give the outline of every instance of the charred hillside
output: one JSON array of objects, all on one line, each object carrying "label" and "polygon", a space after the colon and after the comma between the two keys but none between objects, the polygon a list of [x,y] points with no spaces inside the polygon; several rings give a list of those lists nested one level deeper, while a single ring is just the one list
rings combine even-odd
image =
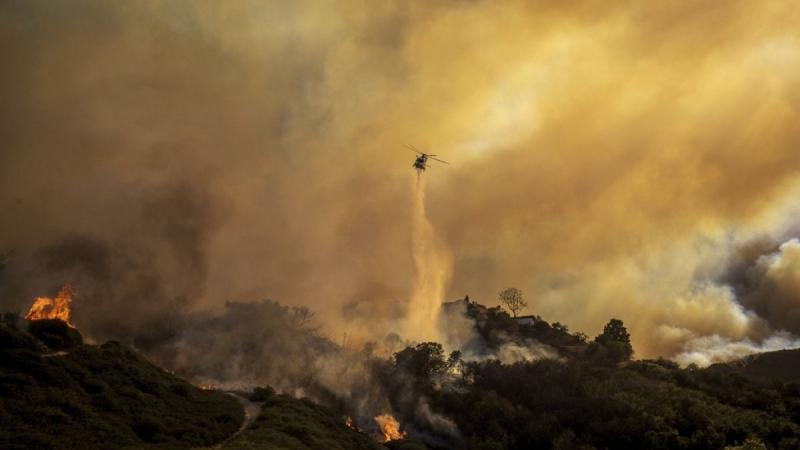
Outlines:
[{"label": "charred hillside", "polygon": [[82,345],[78,331],[59,321],[36,321],[29,334],[25,329],[27,323],[9,315],[0,324],[0,424],[0,449],[186,448],[210,445],[221,441],[236,431],[243,421],[243,411],[236,400],[220,392],[204,391],[154,365],[129,348],[116,342],[109,342],[99,346]]}]

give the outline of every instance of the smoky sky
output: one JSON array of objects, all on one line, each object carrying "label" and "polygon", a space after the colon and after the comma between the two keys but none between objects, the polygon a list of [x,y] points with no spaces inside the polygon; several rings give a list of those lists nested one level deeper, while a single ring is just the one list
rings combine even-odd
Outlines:
[{"label": "smoky sky", "polygon": [[594,335],[612,315],[626,321],[639,356],[677,353],[685,340],[710,335],[756,338],[766,329],[796,329],[784,323],[768,323],[783,300],[764,314],[726,282],[726,271],[742,244],[764,234],[777,245],[793,237],[800,135],[800,8],[790,2],[703,1],[662,4],[585,1],[409,1],[387,2],[347,1],[125,1],[80,1],[5,1],[0,6],[0,149],[0,252],[9,253],[2,305],[23,310],[31,295],[49,295],[70,271],[50,269],[41,255],[95,246],[112,268],[101,278],[126,311],[157,311],[180,296],[193,308],[219,308],[226,302],[271,298],[290,305],[307,304],[319,312],[330,335],[391,330],[413,287],[411,162],[414,155],[401,146],[408,142],[451,161],[427,171],[427,215],[454,260],[446,299],[464,297],[495,305],[498,291],[516,285],[527,295],[529,311]]}]

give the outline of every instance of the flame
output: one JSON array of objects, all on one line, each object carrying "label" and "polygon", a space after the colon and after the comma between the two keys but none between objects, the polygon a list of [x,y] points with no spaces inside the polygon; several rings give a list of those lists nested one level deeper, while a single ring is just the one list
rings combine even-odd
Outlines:
[{"label": "flame", "polygon": [[215,385],[210,383],[202,383],[197,386],[199,389],[207,391],[214,391],[217,389]]},{"label": "flame", "polygon": [[67,323],[69,326],[74,327],[70,320],[71,314],[70,304],[76,295],[74,288],[69,284],[65,284],[58,292],[55,299],[48,297],[37,297],[25,318],[29,320],[59,319]]},{"label": "flame", "polygon": [[377,437],[382,440],[381,442],[385,443],[394,440],[401,440],[406,437],[406,433],[400,430],[400,424],[391,414],[382,414],[374,417],[374,419],[380,430],[381,435]]},{"label": "flame", "polygon": [[353,422],[351,417],[347,416],[345,419],[345,425],[350,428],[353,429]]}]

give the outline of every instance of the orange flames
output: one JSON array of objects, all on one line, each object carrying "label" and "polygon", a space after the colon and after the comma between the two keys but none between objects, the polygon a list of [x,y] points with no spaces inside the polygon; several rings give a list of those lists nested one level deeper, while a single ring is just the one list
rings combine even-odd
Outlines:
[{"label": "orange flames", "polygon": [[71,314],[70,304],[76,295],[74,288],[69,284],[65,284],[58,292],[55,299],[48,297],[37,297],[25,318],[29,320],[59,319],[65,322],[72,327],[73,325],[70,320]]},{"label": "orange flames", "polygon": [[348,427],[352,429],[354,429],[353,425],[352,421],[353,422],[351,417],[347,416],[345,420],[345,425]]},{"label": "orange flames", "polygon": [[197,386],[199,389],[207,391],[214,391],[217,389],[215,385],[210,383],[202,383]]},{"label": "orange flames", "polygon": [[383,436],[377,436],[382,439],[383,444],[384,443],[394,440],[400,440],[405,438],[406,434],[405,432],[400,431],[400,424],[391,414],[382,414],[374,417],[374,419],[379,428],[380,432]]}]

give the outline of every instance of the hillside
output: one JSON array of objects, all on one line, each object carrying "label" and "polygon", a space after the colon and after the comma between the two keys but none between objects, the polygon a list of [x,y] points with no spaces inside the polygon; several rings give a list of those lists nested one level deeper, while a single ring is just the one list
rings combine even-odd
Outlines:
[{"label": "hillside", "polygon": [[544,360],[535,362],[504,365],[494,362],[470,365],[467,370],[468,379],[455,384],[464,391],[439,392],[432,388],[425,391],[432,407],[455,422],[463,432],[467,448],[497,448],[514,449],[537,448],[626,448],[705,449],[740,445],[748,438],[757,439],[769,448],[792,449],[800,445],[800,393],[791,386],[768,387],[747,380],[735,374],[715,374],[707,371],[681,369],[667,361],[634,361],[619,365],[607,366],[580,361],[566,362]]},{"label": "hillside", "polygon": [[323,449],[330,450],[377,450],[383,448],[366,435],[346,426],[343,420],[335,416],[325,408],[305,399],[296,399],[289,396],[269,393],[266,397],[260,414],[250,426],[224,445],[223,449],[235,450],[244,449],[307,450]]},{"label": "hillside", "polygon": [[27,322],[8,319],[0,323],[0,423],[0,449],[186,448],[208,445],[221,441],[236,431],[243,421],[243,411],[237,401],[224,393],[202,390],[152,364],[130,349],[116,342],[109,342],[100,346],[83,345],[74,341],[77,331],[69,329],[71,338],[59,339],[58,326],[49,326],[49,331],[38,336],[48,338],[51,345],[64,346],[61,352],[49,352],[42,342],[23,330]]},{"label": "hillside", "polygon": [[499,306],[493,307],[488,307],[473,301],[466,298],[442,304],[443,318],[446,322],[457,320],[458,315],[467,319],[472,323],[474,332],[471,340],[459,343],[462,351],[467,350],[471,347],[476,347],[481,349],[480,353],[485,357],[493,355],[496,351],[511,342],[525,346],[533,342],[544,345],[554,353],[562,357],[571,358],[580,354],[586,349],[587,345],[585,341],[586,337],[579,333],[573,334],[569,333],[568,327],[558,322],[551,324],[537,316],[529,316],[513,318]]},{"label": "hillside", "polygon": [[[479,335],[469,345],[490,351],[508,343],[525,343],[534,347],[544,345],[559,351],[551,355],[506,364],[498,357],[467,361],[456,361],[457,355],[446,355],[438,343],[422,343],[395,354],[392,361],[374,363],[381,385],[386,387],[395,415],[411,436],[424,436],[426,443],[442,443],[442,448],[493,449],[527,449],[531,448],[584,449],[648,448],[657,449],[703,449],[742,448],[800,449],[800,391],[794,383],[762,383],[729,371],[685,369],[668,360],[634,360],[629,335],[621,320],[610,319],[602,334],[590,341],[578,333],[570,335],[564,325],[550,325],[538,318],[532,327],[517,324],[504,311],[473,304],[466,311]],[[786,374],[796,369],[786,365]]]},{"label": "hillside", "polygon": [[785,382],[800,382],[800,349],[795,349],[791,350],[782,350],[751,355],[742,359],[726,363],[721,363],[710,366],[708,370],[725,373],[737,373],[755,380]]},{"label": "hillside", "polygon": [[[590,340],[560,324],[549,324],[537,316],[532,325],[518,323],[501,310],[472,303],[465,311],[476,329],[468,345],[484,352],[485,358],[465,360],[457,350],[447,354],[440,343],[424,342],[401,349],[388,359],[367,353],[331,353],[330,357],[359,368],[360,382],[341,385],[348,390],[335,392],[316,382],[313,373],[297,387],[319,403],[278,394],[268,387],[244,394],[256,418],[238,434],[244,412],[236,399],[221,392],[200,390],[158,367],[120,343],[110,342],[97,347],[83,344],[79,332],[59,321],[38,321],[26,332],[27,322],[8,320],[0,324],[0,422],[0,449],[44,448],[194,448],[307,450],[316,449],[369,450],[581,448],[586,449],[644,448],[673,449],[741,448],[794,449],[800,448],[800,393],[796,383],[764,382],[752,378],[773,372],[772,380],[794,380],[800,351],[776,352],[709,369],[681,368],[668,360],[634,360],[629,336],[621,320],[611,319],[602,334]],[[374,441],[376,413],[390,412],[397,419],[399,439],[382,445]],[[519,348],[548,348],[547,352],[527,352],[535,358],[504,362],[497,356],[510,344]],[[353,417],[352,425],[365,432],[344,425],[346,416]],[[261,344],[269,346],[269,337],[257,336]]]}]

